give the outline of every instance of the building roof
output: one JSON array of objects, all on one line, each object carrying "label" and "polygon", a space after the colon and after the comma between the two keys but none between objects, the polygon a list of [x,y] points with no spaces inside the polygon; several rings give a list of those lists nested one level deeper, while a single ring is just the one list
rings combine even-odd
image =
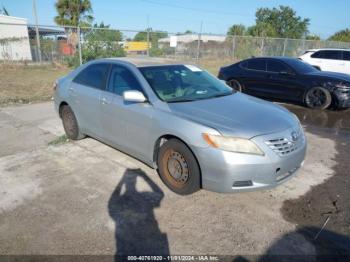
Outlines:
[{"label": "building roof", "polygon": [[[39,26],[38,27],[39,34],[40,36],[57,35],[64,35],[65,33],[66,32],[62,29],[51,28],[47,28]],[[29,26],[28,27],[28,31],[29,35],[31,38],[35,36],[36,34],[36,26],[32,25],[31,25]]]}]

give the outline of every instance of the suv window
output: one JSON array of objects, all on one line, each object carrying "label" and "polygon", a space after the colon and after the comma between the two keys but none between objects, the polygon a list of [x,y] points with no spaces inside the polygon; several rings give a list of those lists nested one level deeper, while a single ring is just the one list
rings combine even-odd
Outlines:
[{"label": "suv window", "polygon": [[310,56],[313,58],[330,59],[335,60],[341,60],[341,51],[333,50],[322,50],[324,51],[319,51],[315,53],[312,55]]},{"label": "suv window", "polygon": [[267,71],[270,72],[278,72],[276,73],[285,72],[289,72],[290,70],[289,68],[282,63],[274,60],[267,60]]},{"label": "suv window", "polygon": [[77,75],[73,81],[76,83],[88,86],[95,88],[102,89],[104,88],[105,82],[108,72],[109,67],[110,65],[106,63],[102,63],[98,64],[93,64],[89,66],[84,69]]},{"label": "suv window", "polygon": [[350,61],[350,51],[343,51],[343,60],[345,60]]},{"label": "suv window", "polygon": [[246,68],[252,70],[266,71],[266,59],[251,59],[253,60],[249,60],[248,59]]},{"label": "suv window", "polygon": [[142,88],[140,84],[137,80],[133,73],[128,69],[122,66],[113,65],[112,68],[110,75],[108,86],[108,91],[109,91],[118,95],[123,95],[123,92],[129,90],[136,90],[142,92],[143,92]]}]

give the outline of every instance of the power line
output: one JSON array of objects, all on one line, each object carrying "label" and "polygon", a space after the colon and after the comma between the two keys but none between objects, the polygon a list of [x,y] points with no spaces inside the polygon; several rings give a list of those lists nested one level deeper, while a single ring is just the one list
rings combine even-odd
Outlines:
[{"label": "power line", "polygon": [[174,4],[168,3],[163,3],[151,0],[140,0],[140,1],[152,4],[158,5],[165,6],[182,9],[198,12],[212,13],[215,14],[227,15],[231,16],[233,15],[237,16],[250,17],[253,15],[249,14],[242,14],[242,12],[226,12],[213,10],[196,8],[182,6]]}]

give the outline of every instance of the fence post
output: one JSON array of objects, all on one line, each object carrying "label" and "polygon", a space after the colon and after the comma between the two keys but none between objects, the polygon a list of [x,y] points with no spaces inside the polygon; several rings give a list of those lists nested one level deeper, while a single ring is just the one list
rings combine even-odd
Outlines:
[{"label": "fence post", "polygon": [[37,48],[37,52],[40,64],[41,62],[42,64],[42,58],[40,42],[39,32],[38,23],[38,19],[36,9],[36,4],[35,0],[33,0],[33,12],[35,19],[35,23],[36,23],[35,27],[36,35]]},{"label": "fence post", "polygon": [[232,55],[233,61],[235,59],[235,55],[236,41],[236,35],[233,35],[232,42]]},{"label": "fence post", "polygon": [[286,49],[287,43],[287,38],[285,38],[284,42],[283,51],[283,55],[281,56],[285,56]]},{"label": "fence post", "polygon": [[196,60],[197,62],[195,63],[199,64],[200,54],[200,45],[202,30],[203,22],[201,22],[200,31],[198,34],[198,38],[197,49],[197,55]]},{"label": "fence post", "polygon": [[149,48],[150,50],[150,29],[148,26],[147,31],[147,54],[148,58],[150,55]]},{"label": "fence post", "polygon": [[261,44],[261,56],[265,55],[264,54],[264,45],[265,39],[263,36]]},{"label": "fence post", "polygon": [[81,37],[80,26],[77,27],[78,41],[78,46],[79,58],[79,62],[81,66],[82,64],[82,56],[81,41]]}]

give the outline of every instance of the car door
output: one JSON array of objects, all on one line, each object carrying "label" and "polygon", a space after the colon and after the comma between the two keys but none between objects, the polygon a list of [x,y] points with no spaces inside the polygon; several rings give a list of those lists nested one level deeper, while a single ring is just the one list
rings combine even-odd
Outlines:
[{"label": "car door", "polygon": [[340,72],[341,72],[342,68],[342,52],[337,50],[324,50],[323,52],[322,50],[321,57],[322,63],[321,68],[323,71]]},{"label": "car door", "polygon": [[113,64],[111,68],[106,89],[102,93],[100,102],[101,106],[101,118],[104,134],[104,138],[111,144],[137,157],[148,161],[147,156],[149,152],[149,133],[152,128],[153,118],[153,107],[149,102],[142,103],[126,102],[123,98],[123,91],[136,90],[144,93],[145,94],[141,85],[134,73],[128,68],[122,65]]},{"label": "car door", "polygon": [[107,75],[108,74],[109,64],[105,63],[95,63],[90,65],[89,65],[80,72],[73,80],[70,85],[68,89],[71,99],[71,105],[76,116],[80,127],[87,134],[99,137],[101,136],[100,109],[100,99],[101,91],[105,84]]},{"label": "car door", "polygon": [[343,64],[342,68],[343,68],[342,72],[348,74],[350,74],[350,51],[343,51]]},{"label": "car door", "polygon": [[304,86],[302,82],[294,70],[284,63],[275,59],[267,59],[267,76],[269,79],[269,88],[267,91],[272,98],[280,99],[281,100],[298,101],[305,91]]},{"label": "car door", "polygon": [[246,61],[241,64],[243,71],[240,81],[244,88],[244,92],[251,95],[261,97],[267,97],[266,91],[269,87],[268,79],[266,73],[266,59],[262,58],[251,59]]}]

